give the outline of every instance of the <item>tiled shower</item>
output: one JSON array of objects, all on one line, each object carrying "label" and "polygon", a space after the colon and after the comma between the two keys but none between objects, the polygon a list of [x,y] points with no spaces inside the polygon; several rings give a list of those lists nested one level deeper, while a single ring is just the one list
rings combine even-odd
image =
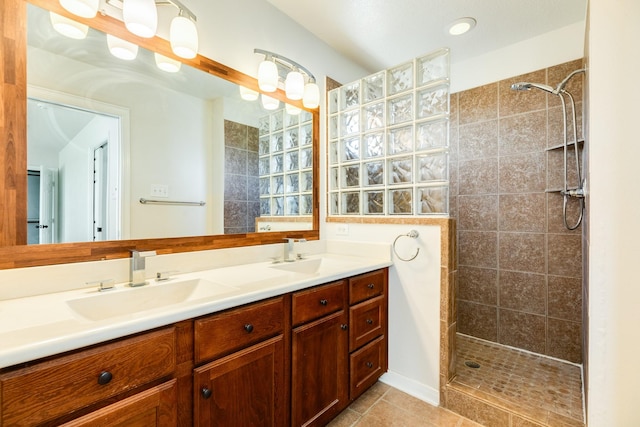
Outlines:
[{"label": "tiled shower", "polygon": [[[457,220],[458,246],[457,332],[464,334],[577,363],[582,363],[582,249],[581,226],[572,231],[565,229],[562,218],[562,197],[558,191],[563,183],[562,114],[559,97],[539,91],[515,92],[510,89],[511,84],[522,81],[542,83],[554,87],[571,72],[582,67],[583,61],[577,60],[451,95],[451,149],[450,170],[451,180],[450,203],[451,215]],[[567,88],[576,98],[578,117],[578,141],[581,141],[582,74],[572,79]],[[569,223],[577,218],[578,204],[573,199],[569,205]],[[576,169],[570,157],[569,171]]]}]

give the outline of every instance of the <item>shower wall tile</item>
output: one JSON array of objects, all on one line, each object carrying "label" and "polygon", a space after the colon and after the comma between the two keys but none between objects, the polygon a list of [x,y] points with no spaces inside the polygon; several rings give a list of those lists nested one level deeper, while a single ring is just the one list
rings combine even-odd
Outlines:
[{"label": "shower wall tile", "polygon": [[[561,106],[559,106],[548,109],[549,114],[548,121],[549,131],[548,146],[551,147],[562,145],[564,144],[564,136],[563,129],[564,123],[562,117],[563,112]],[[567,130],[568,142],[574,142],[573,131],[573,116],[569,104],[567,104],[566,119],[567,117]],[[577,124],[576,133],[579,140],[583,139],[582,120],[582,103],[577,103],[575,108],[578,116],[576,122]]]},{"label": "shower wall tile", "polygon": [[229,174],[240,175],[247,175],[247,159],[246,150],[243,150],[230,147],[225,147],[225,173]]},{"label": "shower wall tile", "polygon": [[507,270],[545,274],[545,235],[540,233],[511,233],[499,232],[499,264],[501,270]]},{"label": "shower wall tile", "polygon": [[[547,188],[558,190],[564,188],[564,156],[562,148],[555,150],[547,151],[547,162],[548,166],[547,181]],[[572,147],[568,149],[567,168],[568,172],[567,177],[567,186],[569,189],[578,187],[579,182],[576,169],[575,155]],[[582,150],[578,150],[579,162],[582,155]]]},{"label": "shower wall tile", "polygon": [[498,84],[491,84],[475,88],[459,93],[459,125],[462,125],[495,119],[498,117]]},{"label": "shower wall tile", "polygon": [[[579,69],[584,68],[583,59],[579,59],[548,68],[548,72],[547,81],[548,85],[554,88],[572,72]],[[576,102],[581,102],[583,98],[584,72],[573,76],[564,88],[573,95]],[[559,97],[553,97],[554,99],[549,102],[550,106],[559,105],[560,101]]]},{"label": "shower wall tile", "polygon": [[460,266],[458,273],[458,297],[462,300],[496,306],[498,302],[498,271],[494,269]]},{"label": "shower wall tile", "polygon": [[497,268],[497,252],[498,236],[496,232],[480,232],[459,230],[458,235],[459,266],[471,266],[489,268]]},{"label": "shower wall tile", "polygon": [[[548,208],[547,219],[547,231],[550,233],[573,234],[581,235],[582,227],[579,227],[574,230],[569,230],[565,227],[563,219],[563,196],[559,193],[547,193],[547,204]],[[567,204],[567,219],[570,226],[576,223],[580,213],[580,202],[578,199],[570,198]]]},{"label": "shower wall tile", "polygon": [[501,270],[499,278],[499,284],[500,306],[502,307],[524,312],[544,315],[546,311],[547,295],[545,275],[541,274],[525,273]]},{"label": "shower wall tile", "polygon": [[459,126],[451,126],[449,134],[449,160],[450,164],[456,163],[459,159]]},{"label": "shower wall tile", "polygon": [[548,318],[547,345],[547,354],[551,356],[570,361],[576,363],[580,363],[581,359],[581,341],[582,329],[580,323]]},{"label": "shower wall tile", "polygon": [[464,161],[458,161],[458,168],[459,188],[458,192],[460,195],[469,194],[477,194],[496,193],[498,189],[498,158],[489,158],[485,159]]},{"label": "shower wall tile", "polygon": [[224,227],[227,228],[243,227],[247,227],[247,201],[229,201],[225,202],[224,211]]},{"label": "shower wall tile", "polygon": [[224,201],[247,201],[247,180],[246,176],[242,175],[237,175],[225,174],[224,191]]},{"label": "shower wall tile", "polygon": [[573,321],[579,323],[582,318],[582,284],[580,278],[572,278],[553,276],[548,276],[548,315],[555,318]]},{"label": "shower wall tile", "polygon": [[503,194],[499,196],[499,230],[504,231],[533,232],[541,233],[545,232],[546,224],[546,193],[523,193],[521,194]]},{"label": "shower wall tile", "polygon": [[511,90],[511,85],[519,82],[542,83],[546,81],[546,74],[544,69],[505,80],[499,82],[499,89],[500,97],[499,102],[500,116],[502,117],[545,109],[547,105],[547,97],[546,93],[540,90],[533,89],[529,91],[515,91]]},{"label": "shower wall tile", "polygon": [[459,115],[459,95],[460,94],[456,93],[454,94],[450,94],[450,105],[449,112],[450,122],[452,125],[457,127],[458,123]]},{"label": "shower wall tile", "polygon": [[547,117],[546,110],[542,110],[511,117],[507,117],[500,120],[500,136],[499,145],[500,155],[506,155],[535,152],[539,152],[545,149],[547,145]]},{"label": "shower wall tile", "polygon": [[496,231],[498,224],[498,195],[469,195],[459,197],[460,207],[458,213],[458,230],[473,230]]},{"label": "shower wall tile", "polygon": [[227,120],[225,120],[224,124],[225,146],[232,147],[247,150],[247,126],[242,124]]},{"label": "shower wall tile", "polygon": [[582,276],[582,240],[580,235],[554,234],[548,234],[548,274],[560,276],[572,277],[577,278]]},{"label": "shower wall tile", "polygon": [[459,301],[458,308],[458,312],[457,331],[461,333],[488,340],[497,342],[497,308],[494,306],[488,306],[465,301]]},{"label": "shower wall tile", "polygon": [[247,151],[257,154],[259,150],[259,130],[257,127],[247,126]]},{"label": "shower wall tile", "polygon": [[490,121],[465,125],[459,127],[459,140],[463,141],[463,144],[459,144],[459,160],[466,160],[490,157],[496,157],[498,154],[498,120],[490,120]]},{"label": "shower wall tile", "polygon": [[546,332],[544,316],[504,309],[499,309],[499,343],[523,349],[542,354],[545,353],[545,338]]},{"label": "shower wall tile", "polygon": [[543,152],[500,157],[499,178],[500,182],[499,189],[501,193],[544,192],[546,183],[546,176],[545,157]]}]

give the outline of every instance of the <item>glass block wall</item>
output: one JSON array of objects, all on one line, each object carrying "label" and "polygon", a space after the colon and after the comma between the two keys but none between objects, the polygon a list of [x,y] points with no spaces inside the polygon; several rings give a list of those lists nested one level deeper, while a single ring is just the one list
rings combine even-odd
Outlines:
[{"label": "glass block wall", "polygon": [[448,171],[449,123],[449,49],[440,50],[387,70],[373,74],[329,92],[328,125],[329,181],[329,215],[364,215],[368,216],[421,215],[448,215],[449,176]]},{"label": "glass block wall", "polygon": [[259,174],[260,216],[312,216],[312,192],[313,188],[312,173],[312,115],[304,110],[298,114],[289,114],[284,108],[259,119]]}]

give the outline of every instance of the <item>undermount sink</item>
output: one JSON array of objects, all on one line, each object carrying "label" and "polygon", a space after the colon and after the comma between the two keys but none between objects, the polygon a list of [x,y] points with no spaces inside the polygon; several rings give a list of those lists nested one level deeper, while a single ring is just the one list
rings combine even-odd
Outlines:
[{"label": "undermount sink", "polygon": [[135,288],[124,287],[120,289],[102,292],[85,297],[68,300],[67,305],[77,314],[89,320],[96,321],[153,310],[191,301],[195,301],[237,291],[232,287],[226,286],[201,279],[190,279],[177,281],[171,280],[165,283],[150,282],[150,284]]}]

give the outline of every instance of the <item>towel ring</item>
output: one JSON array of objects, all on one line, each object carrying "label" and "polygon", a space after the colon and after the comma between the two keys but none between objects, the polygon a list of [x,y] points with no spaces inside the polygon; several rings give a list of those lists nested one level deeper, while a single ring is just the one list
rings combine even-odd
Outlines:
[{"label": "towel ring", "polygon": [[406,262],[414,260],[418,255],[420,250],[419,246],[415,253],[412,257],[408,258],[404,258],[399,255],[396,250],[396,244],[398,240],[402,237],[408,237],[414,239],[418,238],[419,234],[417,230],[411,230],[409,233],[405,234],[401,234],[396,237],[393,243],[393,249],[394,253],[398,259],[399,259]]}]

